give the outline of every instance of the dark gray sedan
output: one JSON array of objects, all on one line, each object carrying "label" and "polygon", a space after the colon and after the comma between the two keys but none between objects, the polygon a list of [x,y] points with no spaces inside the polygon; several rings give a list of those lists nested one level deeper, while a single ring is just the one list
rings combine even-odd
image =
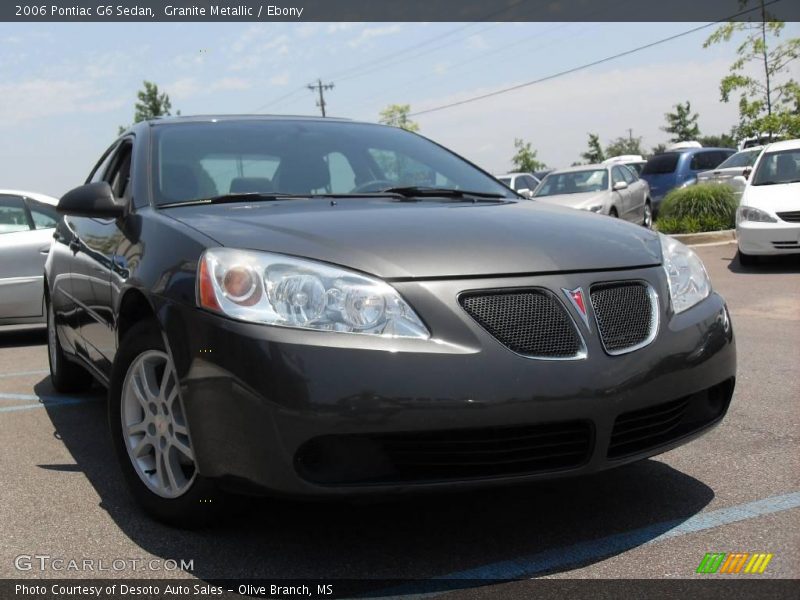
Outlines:
[{"label": "dark gray sedan", "polygon": [[208,520],[223,506],[224,492],[328,496],[476,487],[592,473],[658,454],[706,432],[724,417],[733,392],[736,362],[734,337],[725,301],[713,290],[702,263],[692,250],[670,238],[626,222],[522,199],[475,165],[420,136],[396,128],[331,119],[255,117],[168,118],[138,124],[110,145],[82,186],[63,196],[58,207],[65,215],[45,266],[52,383],[60,390],[77,390],[96,380],[109,388],[109,424],[119,464],[134,496],[156,518],[183,524]]}]

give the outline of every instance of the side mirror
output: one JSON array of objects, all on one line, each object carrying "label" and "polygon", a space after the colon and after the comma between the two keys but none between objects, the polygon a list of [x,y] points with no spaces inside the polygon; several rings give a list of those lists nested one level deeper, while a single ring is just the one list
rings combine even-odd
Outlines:
[{"label": "side mirror", "polygon": [[62,214],[87,217],[116,218],[124,214],[124,205],[116,201],[110,186],[107,182],[96,182],[74,188],[61,197],[57,206],[57,211]]},{"label": "side mirror", "polygon": [[533,191],[528,188],[524,188],[517,190],[517,193],[527,198],[531,198],[533,195]]},{"label": "side mirror", "polygon": [[743,170],[742,175],[742,176],[745,180],[749,180],[749,178],[752,173],[752,167],[748,167]]},{"label": "side mirror", "polygon": [[618,191],[623,190],[628,188],[628,186],[627,182],[623,181],[618,181],[620,182],[616,182],[613,186],[613,191]]}]

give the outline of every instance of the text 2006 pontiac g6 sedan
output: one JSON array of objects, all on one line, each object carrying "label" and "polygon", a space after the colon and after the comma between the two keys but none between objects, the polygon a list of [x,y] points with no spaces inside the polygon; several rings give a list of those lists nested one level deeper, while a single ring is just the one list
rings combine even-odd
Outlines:
[{"label": "text 2006 pontiac g6 sedan", "polygon": [[58,206],[64,216],[45,267],[51,376],[57,390],[76,390],[96,379],[109,389],[110,429],[121,467],[135,497],[154,517],[185,524],[205,520],[220,502],[202,502],[229,491],[329,495],[471,487],[595,472],[660,453],[694,438],[724,418],[734,388],[735,342],[725,301],[713,291],[701,261],[690,249],[667,237],[619,220],[521,199],[472,164],[420,136],[394,128],[330,119],[250,117],[193,117],[138,123],[107,150],[82,186],[64,195]]}]

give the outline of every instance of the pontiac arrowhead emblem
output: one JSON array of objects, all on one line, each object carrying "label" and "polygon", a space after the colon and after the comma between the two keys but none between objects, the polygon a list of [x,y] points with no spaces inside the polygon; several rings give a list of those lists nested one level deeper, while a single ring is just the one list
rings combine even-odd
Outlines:
[{"label": "pontiac arrowhead emblem", "polygon": [[572,291],[562,287],[562,290],[569,300],[572,305],[581,317],[587,329],[590,329],[586,303],[584,294],[581,287],[574,288]]}]

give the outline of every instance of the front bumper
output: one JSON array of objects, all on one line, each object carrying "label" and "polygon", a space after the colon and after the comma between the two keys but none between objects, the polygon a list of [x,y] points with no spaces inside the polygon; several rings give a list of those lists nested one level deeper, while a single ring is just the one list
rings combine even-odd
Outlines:
[{"label": "front bumper", "polygon": [[736,233],[739,248],[744,253],[750,255],[769,255],[796,254],[800,253],[800,224],[790,223],[782,221],[775,223],[745,221],[737,224]]},{"label": "front bumper", "polygon": [[[237,322],[182,305],[166,304],[158,312],[175,362],[200,473],[240,489],[299,495],[331,495],[480,485],[595,472],[665,451],[696,436],[722,420],[732,393],[736,366],[734,337],[725,303],[716,293],[683,314],[672,315],[663,268],[650,268],[613,272],[455,281],[397,282],[393,284],[430,326],[434,340],[394,340],[368,336],[294,330]],[[493,338],[468,316],[455,299],[464,290],[535,286],[556,290],[622,279],[648,280],[659,294],[660,330],[652,344],[620,357],[606,354],[598,337],[584,330],[587,358],[567,361],[536,360],[516,355]],[[392,467],[398,443],[415,452],[446,439],[455,444],[470,443],[475,448],[503,451],[503,443],[524,438],[584,445],[584,455],[571,462],[533,460],[526,469],[429,469],[419,476]],[[620,426],[651,426],[673,415],[682,401],[687,407],[680,423],[649,438],[629,431],[625,440],[641,438],[645,441],[619,447]],[[579,430],[580,440],[566,437]]]}]

